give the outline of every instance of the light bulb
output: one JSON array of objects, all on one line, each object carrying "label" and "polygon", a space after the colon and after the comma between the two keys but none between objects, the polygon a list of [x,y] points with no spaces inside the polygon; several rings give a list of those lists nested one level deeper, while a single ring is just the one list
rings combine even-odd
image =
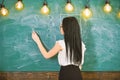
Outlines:
[{"label": "light bulb", "polygon": [[69,2],[68,2],[65,7],[65,10],[68,12],[72,12],[74,9],[73,5]]},{"label": "light bulb", "polygon": [[112,10],[112,8],[110,4],[108,3],[106,3],[104,7],[105,8],[103,8],[106,13],[110,13]]},{"label": "light bulb", "polygon": [[47,5],[45,4],[44,4],[40,11],[41,13],[46,15],[49,14],[50,11]]},{"label": "light bulb", "polygon": [[5,7],[2,7],[0,11],[1,15],[3,16],[7,16],[9,12]]},{"label": "light bulb", "polygon": [[83,10],[82,15],[85,19],[86,19],[90,18],[92,15],[92,11],[87,7]]},{"label": "light bulb", "polygon": [[118,18],[120,18],[120,10],[117,15]]},{"label": "light bulb", "polygon": [[22,10],[24,7],[24,6],[21,0],[17,0],[19,1],[15,4],[15,8],[18,10]]}]

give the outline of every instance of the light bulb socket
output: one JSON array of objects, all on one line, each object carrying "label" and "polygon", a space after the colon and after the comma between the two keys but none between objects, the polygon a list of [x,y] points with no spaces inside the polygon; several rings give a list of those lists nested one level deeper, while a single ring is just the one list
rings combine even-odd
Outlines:
[{"label": "light bulb socket", "polygon": [[46,0],[44,0],[43,6],[46,5],[47,5],[47,4]]},{"label": "light bulb socket", "polygon": [[0,8],[2,8],[6,6],[2,4],[1,5],[0,3]]},{"label": "light bulb socket", "polygon": [[46,1],[45,3],[44,1],[43,5],[47,5]]},{"label": "light bulb socket", "polygon": [[85,8],[89,8],[89,6],[87,5],[85,5]]},{"label": "light bulb socket", "polygon": [[69,0],[67,0],[67,3],[71,3],[71,1]]},{"label": "light bulb socket", "polygon": [[111,1],[107,0],[105,2],[105,4],[110,4],[110,2]]},{"label": "light bulb socket", "polygon": [[0,9],[2,6],[2,4],[0,4]]},{"label": "light bulb socket", "polygon": [[22,0],[17,0],[20,1],[22,2]]}]

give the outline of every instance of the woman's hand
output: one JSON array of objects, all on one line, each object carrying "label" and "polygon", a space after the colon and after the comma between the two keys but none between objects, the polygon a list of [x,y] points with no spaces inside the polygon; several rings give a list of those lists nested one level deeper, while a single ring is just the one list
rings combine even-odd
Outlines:
[{"label": "woman's hand", "polygon": [[36,32],[33,31],[32,34],[32,38],[36,43],[37,44],[40,51],[45,58],[48,59],[52,57],[58,53],[62,48],[61,47],[58,43],[55,44],[53,48],[48,51],[46,50],[41,41],[39,37]]},{"label": "woman's hand", "polygon": [[32,34],[32,39],[38,44],[40,41],[39,37],[35,31],[33,31]]}]

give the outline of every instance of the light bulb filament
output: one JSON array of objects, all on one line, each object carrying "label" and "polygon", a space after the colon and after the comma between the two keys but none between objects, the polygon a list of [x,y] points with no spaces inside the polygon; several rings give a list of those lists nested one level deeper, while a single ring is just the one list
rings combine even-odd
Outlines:
[{"label": "light bulb filament", "polygon": [[112,10],[112,8],[110,4],[108,3],[106,3],[104,7],[105,8],[103,8],[106,13],[110,13]]},{"label": "light bulb filament", "polygon": [[15,8],[18,10],[22,10],[24,7],[24,6],[21,0],[20,0],[15,4]]},{"label": "light bulb filament", "polygon": [[83,10],[82,14],[83,18],[87,19],[91,17],[92,15],[92,11],[87,7]]},{"label": "light bulb filament", "polygon": [[41,11],[42,14],[47,14],[45,15],[49,14],[50,11],[47,5],[48,4],[44,4],[40,11]]},{"label": "light bulb filament", "polygon": [[73,5],[69,2],[68,1],[65,7],[65,10],[68,12],[72,12],[74,9]]},{"label": "light bulb filament", "polygon": [[120,18],[120,10],[117,15],[118,18]]},{"label": "light bulb filament", "polygon": [[3,16],[7,16],[9,12],[5,7],[2,7],[0,11],[1,15]]}]

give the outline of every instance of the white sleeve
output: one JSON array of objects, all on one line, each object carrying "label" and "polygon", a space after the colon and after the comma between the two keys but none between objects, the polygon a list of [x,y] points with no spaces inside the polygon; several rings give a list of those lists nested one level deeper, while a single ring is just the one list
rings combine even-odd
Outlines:
[{"label": "white sleeve", "polygon": [[81,65],[83,65],[84,61],[84,54],[86,50],[85,44],[82,42],[82,60]]},{"label": "white sleeve", "polygon": [[59,40],[55,42],[58,43],[63,49],[64,47],[64,45],[63,40]]},{"label": "white sleeve", "polygon": [[81,69],[84,62],[84,54],[86,50],[85,44],[82,42],[82,58],[81,65],[78,67]]}]

